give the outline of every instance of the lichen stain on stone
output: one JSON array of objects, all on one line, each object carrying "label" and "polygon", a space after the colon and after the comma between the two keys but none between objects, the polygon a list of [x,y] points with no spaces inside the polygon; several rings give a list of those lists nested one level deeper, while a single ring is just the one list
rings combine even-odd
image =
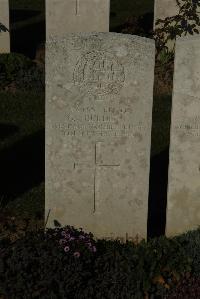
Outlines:
[{"label": "lichen stain on stone", "polygon": [[127,139],[127,137],[123,137],[119,138],[119,139],[117,143],[119,145],[124,145],[126,143]]},{"label": "lichen stain on stone", "polygon": [[[194,228],[192,227],[198,224],[199,224],[199,213],[200,203],[196,201],[196,206],[194,210],[194,206],[195,202],[192,199],[191,192],[188,188],[184,187],[178,192],[174,193],[173,194],[169,199],[170,203],[170,208],[168,208],[168,213],[167,211],[169,221],[170,231],[173,231],[173,227],[175,230],[182,231],[188,230]],[[190,209],[191,204],[193,207],[193,209]]]},{"label": "lichen stain on stone", "polygon": [[66,187],[67,186],[74,190],[76,189],[76,183],[73,181],[69,181],[66,183]]},{"label": "lichen stain on stone", "polygon": [[76,187],[75,191],[77,194],[81,194],[82,192],[82,190],[81,189],[77,189]]},{"label": "lichen stain on stone", "polygon": [[128,165],[127,169],[130,171],[132,170],[132,165]]},{"label": "lichen stain on stone", "polygon": [[124,163],[125,161],[125,164],[130,164],[131,162],[131,160],[129,159],[125,159]]},{"label": "lichen stain on stone", "polygon": [[118,177],[123,178],[127,177],[128,174],[123,172],[120,172],[118,175]]},{"label": "lichen stain on stone", "polygon": [[142,134],[138,133],[135,133],[134,136],[137,140],[139,142],[140,142],[144,139],[143,138]]},{"label": "lichen stain on stone", "polygon": [[58,221],[63,217],[65,213],[65,209],[63,207],[59,206],[60,207],[54,207],[52,212],[53,212],[55,216],[54,215],[54,219],[58,219]]},{"label": "lichen stain on stone", "polygon": [[148,166],[147,162],[145,158],[141,158],[139,161],[141,167],[145,169],[145,168],[149,167]]},{"label": "lichen stain on stone", "polygon": [[139,208],[140,207],[144,204],[143,203],[142,200],[138,198],[135,198],[135,202]]},{"label": "lichen stain on stone", "polygon": [[133,201],[131,200],[129,200],[128,203],[129,206],[132,206],[133,205]]},{"label": "lichen stain on stone", "polygon": [[122,57],[127,55],[128,53],[127,48],[124,46],[119,46],[118,48],[117,46],[115,52],[116,50],[116,54],[118,57]]}]

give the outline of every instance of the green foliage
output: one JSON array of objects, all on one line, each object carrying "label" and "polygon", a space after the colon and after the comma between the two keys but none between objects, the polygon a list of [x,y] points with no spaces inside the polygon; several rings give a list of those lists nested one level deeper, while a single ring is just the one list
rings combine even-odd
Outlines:
[{"label": "green foliage", "polygon": [[[191,259],[187,256],[184,246],[175,239],[168,239],[164,237],[157,239],[153,239],[148,242],[142,241],[138,246],[130,242],[123,244],[118,241],[93,240],[92,234],[87,234],[80,230],[68,226],[64,228],[58,227],[54,229],[47,229],[45,233],[41,230],[34,232],[26,232],[25,236],[11,244],[9,240],[5,239],[0,241],[0,293],[11,298],[27,298],[32,294],[32,298],[68,298],[79,299],[86,298],[143,299],[145,294],[154,295],[166,295],[169,289],[173,287],[190,269]],[[70,247],[70,250],[63,250],[66,246]],[[75,254],[78,250],[79,255]]]},{"label": "green foliage", "polygon": [[8,86],[12,84],[17,88],[21,90],[36,89],[44,89],[44,70],[40,67],[37,66],[37,64],[28,58],[21,54],[15,53],[8,54],[0,54],[0,89],[4,89],[7,85]]},{"label": "green foliage", "polygon": [[192,269],[192,273],[200,276],[200,228],[199,228],[196,230],[190,231],[175,238],[186,252],[192,261],[192,266],[191,264]]},{"label": "green foliage", "polygon": [[187,277],[187,276],[182,279],[181,280],[175,289],[174,288],[172,292],[171,291],[167,299],[195,299],[200,298],[200,277]]},{"label": "green foliage", "polygon": [[159,295],[165,295],[168,289],[172,287],[186,272],[190,271],[190,267],[191,261],[184,250],[181,246],[177,241],[173,239],[169,239],[165,237],[161,237],[159,238],[155,238],[146,243],[141,243],[138,248],[138,251],[140,255],[140,264],[142,261],[142,266],[145,270],[143,280],[143,289],[151,293]]},{"label": "green foliage", "polygon": [[168,48],[163,48],[160,52],[159,59],[160,65],[163,66],[164,66],[170,62],[174,59],[174,55],[173,52],[169,51]]},{"label": "green foliage", "polygon": [[131,243],[122,244],[118,241],[112,241],[98,240],[96,245],[97,247],[97,256],[94,263],[95,290],[95,294],[94,298],[114,298],[122,298],[126,299],[131,298],[139,299],[144,297],[144,292],[142,286],[142,281],[144,270],[141,266],[138,253],[136,247]]},{"label": "green foliage", "polygon": [[46,234],[49,235],[53,236],[54,239],[56,239],[59,245],[64,251],[77,257],[79,257],[83,255],[85,256],[88,252],[96,252],[95,240],[94,242],[92,233],[87,234],[83,232],[81,227],[79,230],[78,230],[73,227],[67,226],[63,228],[49,229],[47,229]]},{"label": "green foliage", "polygon": [[13,79],[16,79],[19,72],[22,69],[26,70],[33,66],[33,65],[32,61],[28,58],[27,59],[24,55],[16,53],[13,53],[9,54],[1,54],[0,57],[0,70],[1,80],[3,78],[9,82],[12,82]]},{"label": "green foliage", "polygon": [[[176,0],[177,4],[179,8],[179,14],[171,17],[167,17],[164,19],[157,19],[155,23],[157,27],[154,32],[154,37],[156,42],[157,54],[159,56],[160,51],[168,48],[166,43],[170,40],[175,40],[176,36],[180,36],[189,34],[193,35],[195,33],[199,33],[198,27],[200,24],[200,18],[198,12],[199,7],[200,9],[200,0]],[[174,49],[173,47],[172,53],[174,53]]]},{"label": "green foliage", "polygon": [[8,244],[8,240],[1,241],[0,246],[0,294],[4,294],[10,298],[30,298],[30,293],[32,298],[41,298],[45,299],[54,298],[87,298],[79,296],[78,293],[85,288],[89,292],[87,286],[92,277],[93,254],[88,254],[79,258],[77,258],[70,254],[65,252],[62,247],[58,245],[57,239],[52,234],[56,232],[50,231],[45,234],[42,230],[35,233],[31,232],[27,232],[24,238],[16,241],[14,244]]}]

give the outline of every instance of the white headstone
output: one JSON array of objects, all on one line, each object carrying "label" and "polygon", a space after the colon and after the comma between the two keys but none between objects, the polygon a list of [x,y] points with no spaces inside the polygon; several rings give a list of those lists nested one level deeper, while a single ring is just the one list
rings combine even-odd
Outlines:
[{"label": "white headstone", "polygon": [[170,158],[168,190],[167,225],[166,230],[167,235],[169,236],[185,232],[185,231],[196,228],[200,225],[200,37],[189,37],[187,38],[178,38],[176,43],[175,64],[174,86],[173,95],[172,119],[171,130]]},{"label": "white headstone", "polygon": [[46,72],[47,83],[46,89],[46,214],[51,209],[48,225],[52,226],[55,218],[63,225],[73,225],[77,227],[82,227],[87,231],[92,231],[97,238],[119,238],[123,241],[134,239],[138,233],[138,238],[146,238],[147,222],[149,170],[153,89],[154,67],[154,41],[143,37],[113,33],[85,34],[68,35],[65,40],[57,40],[47,43]]},{"label": "white headstone", "polygon": [[111,0],[46,0],[46,33],[47,39],[51,36],[56,36],[60,37],[65,36],[66,33],[81,32],[108,32],[109,30],[110,1]]},{"label": "white headstone", "polygon": [[1,26],[0,35],[0,53],[9,53],[10,51],[10,35],[8,31],[9,29],[9,0],[1,0],[0,3],[0,28]]}]

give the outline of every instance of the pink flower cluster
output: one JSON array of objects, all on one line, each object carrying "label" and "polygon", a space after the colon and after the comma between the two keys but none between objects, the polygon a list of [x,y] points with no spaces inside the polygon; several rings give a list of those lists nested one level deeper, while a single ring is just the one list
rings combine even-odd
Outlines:
[{"label": "pink flower cluster", "polygon": [[82,247],[86,247],[91,252],[95,253],[96,251],[96,246],[92,243],[94,242],[92,239],[90,234],[87,234],[82,231],[82,228],[80,228],[80,231],[72,229],[74,228],[68,226],[63,228],[60,234],[61,236],[61,240],[60,238],[59,243],[64,249],[64,250],[66,253],[71,252],[71,254],[74,250],[73,256],[79,258],[81,255],[80,248]]}]

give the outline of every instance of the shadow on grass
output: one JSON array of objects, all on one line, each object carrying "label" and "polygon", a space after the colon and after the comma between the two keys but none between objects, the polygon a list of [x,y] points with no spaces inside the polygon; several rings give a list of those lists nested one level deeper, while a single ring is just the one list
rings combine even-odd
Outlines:
[{"label": "shadow on grass", "polygon": [[166,216],[167,195],[168,177],[169,152],[169,147],[166,150],[155,156],[151,158],[150,178],[149,183],[149,197],[148,220],[148,238],[157,237],[165,234]]},{"label": "shadow on grass", "polygon": [[11,148],[4,150],[0,152],[1,177],[0,192],[0,198],[3,198],[3,205],[14,199],[30,189],[44,181],[44,177],[45,141],[45,133],[44,129],[43,129],[20,141],[15,144]]},{"label": "shadow on grass", "polygon": [[13,135],[19,131],[19,129],[16,125],[10,124],[8,124],[0,123],[0,138],[1,140],[6,139],[6,138],[11,136],[12,135]]}]

